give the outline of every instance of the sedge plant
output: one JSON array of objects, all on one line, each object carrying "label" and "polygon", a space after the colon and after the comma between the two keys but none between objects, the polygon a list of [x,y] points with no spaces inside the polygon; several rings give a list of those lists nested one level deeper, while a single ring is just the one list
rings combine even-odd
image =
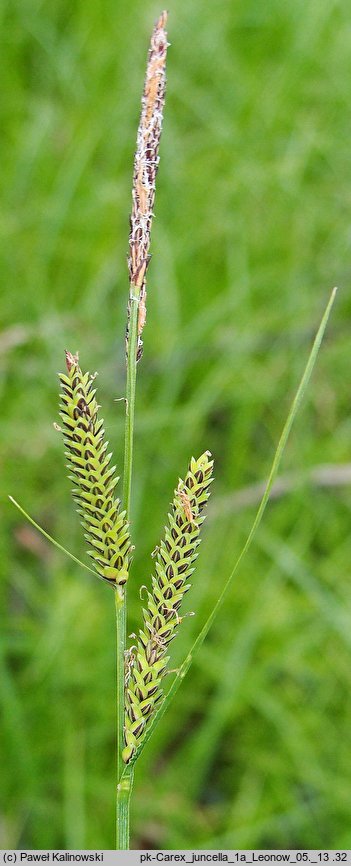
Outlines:
[{"label": "sedge plant", "polygon": [[[129,849],[129,814],[135,766],[158,722],[169,705],[191,664],[194,653],[205,639],[243,556],[250,546],[263,515],[291,428],[314,366],[335,296],[334,290],[327,305],[309,357],[279,441],[265,490],[249,535],[212,611],[186,657],[174,675],[166,695],[163,690],[165,676],[169,669],[168,647],[181,626],[183,597],[189,591],[201,538],[201,532],[213,477],[213,458],[207,449],[197,458],[191,457],[187,470],[177,482],[161,540],[153,553],[154,569],[141,612],[139,633],[127,641],[127,592],[134,546],[130,515],[132,479],[135,401],[137,366],[143,356],[142,334],[146,318],[146,278],[150,257],[150,240],[165,95],[167,40],[165,11],[154,26],[148,57],[134,165],[129,244],[129,292],[126,337],[125,439],[122,493],[119,499],[118,476],[105,436],[104,424],[96,397],[95,376],[81,370],[78,353],[66,352],[66,369],[60,375],[60,425],[54,424],[63,434],[69,477],[73,483],[73,495],[88,544],[92,568],[80,562],[113,590],[116,616],[117,729],[116,842],[116,849]],[[40,532],[75,561],[81,561],[49,536],[11,496],[12,501]]]}]

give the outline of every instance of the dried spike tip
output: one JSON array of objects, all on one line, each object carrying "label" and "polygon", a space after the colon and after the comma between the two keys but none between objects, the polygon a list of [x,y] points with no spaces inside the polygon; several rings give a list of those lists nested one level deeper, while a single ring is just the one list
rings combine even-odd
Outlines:
[{"label": "dried spike tip", "polygon": [[163,693],[161,685],[162,678],[166,672],[168,658],[166,654],[170,642],[176,635],[181,619],[179,612],[183,597],[190,587],[188,579],[194,570],[193,565],[197,556],[197,549],[200,543],[200,528],[205,518],[202,513],[209,496],[209,488],[212,481],[213,461],[208,450],[197,460],[192,458],[184,481],[180,480],[175,493],[164,538],[155,550],[155,574],[152,578],[152,588],[147,593],[147,607],[143,611],[143,625],[133,655],[133,665],[129,667],[126,684],[125,747],[123,754],[124,762],[128,763],[134,755]]},{"label": "dried spike tip", "polygon": [[79,355],[77,351],[75,354],[73,354],[67,350],[65,352],[66,361],[66,365],[69,373],[71,369],[71,368],[75,366],[78,366],[79,362]]},{"label": "dried spike tip", "polygon": [[59,374],[61,389],[60,416],[63,423],[63,432],[70,477],[76,485],[73,491],[73,497],[78,506],[77,510],[83,519],[82,524],[91,548],[88,552],[93,560],[97,573],[109,583],[122,586],[126,583],[128,577],[131,553],[131,547],[128,523],[125,518],[125,512],[120,512],[120,502],[114,495],[114,489],[118,481],[114,467],[110,467],[111,455],[106,453],[108,444],[105,440],[103,420],[98,418],[98,410],[93,383],[95,377],[87,373],[83,374],[78,364],[78,354],[66,353],[67,374]]},{"label": "dried spike tip", "polygon": [[167,13],[163,12],[156,23],[152,34],[148,57],[141,112],[137,136],[137,144],[134,162],[132,200],[132,211],[130,219],[129,252],[128,262],[130,282],[130,296],[137,294],[139,299],[138,338],[138,358],[141,357],[142,347],[141,334],[146,320],[146,273],[150,258],[149,253],[151,228],[155,195],[155,184],[159,161],[159,146],[162,127],[166,79],[166,58],[168,44],[166,30]]}]

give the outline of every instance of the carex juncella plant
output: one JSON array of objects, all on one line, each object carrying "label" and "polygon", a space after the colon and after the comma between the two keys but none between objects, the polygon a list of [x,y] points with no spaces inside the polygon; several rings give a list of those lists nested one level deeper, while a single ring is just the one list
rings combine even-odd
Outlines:
[{"label": "carex juncella plant", "polygon": [[200,528],[205,518],[202,513],[209,496],[209,488],[212,481],[213,462],[210,452],[206,451],[198,460],[192,458],[184,481],[180,480],[173,499],[164,536],[155,552],[155,573],[152,577],[151,591],[147,590],[147,605],[143,611],[143,625],[139,632],[137,647],[131,647],[126,658],[126,703],[124,760],[127,764],[133,756],[144,735],[147,724],[152,717],[156,707],[162,696],[162,679],[167,671],[167,647],[176,635],[181,619],[179,613],[184,595],[190,588],[189,579],[194,570],[193,565],[198,555],[197,550],[200,543]]},{"label": "carex juncella plant", "polygon": [[169,669],[168,648],[182,621],[181,608],[184,596],[188,592],[200,541],[200,533],[212,478],[213,461],[208,450],[197,459],[192,458],[184,480],[180,479],[175,490],[162,540],[153,553],[155,566],[150,585],[146,590],[146,601],[136,642],[127,648],[126,627],[127,586],[133,549],[129,525],[133,451],[136,366],[142,355],[142,334],[146,317],[146,274],[150,259],[150,240],[165,95],[167,42],[166,25],[167,15],[164,11],[159,18],[152,33],[143,92],[134,163],[128,258],[129,290],[126,344],[127,373],[125,403],[126,412],[123,487],[123,508],[115,493],[118,477],[105,441],[104,425],[96,398],[95,376],[81,370],[78,355],[66,352],[66,372],[59,375],[61,390],[60,414],[70,480],[74,482],[73,493],[97,576],[114,588],[117,632],[117,796],[116,812],[117,848],[127,848],[129,839],[129,804],[136,757],[163,697],[163,680]]},{"label": "carex juncella plant", "polygon": [[[66,351],[66,372],[59,374],[61,390],[60,415],[63,426],[55,425],[63,434],[70,479],[74,482],[73,495],[84,530],[96,576],[114,589],[117,643],[116,667],[117,767],[116,803],[116,848],[122,850],[129,849],[129,812],[135,764],[161,714],[168,705],[191,664],[193,652],[201,646],[217,613],[244,553],[248,550],[267,504],[294,418],[311,375],[335,297],[334,288],[322,319],[298,389],[283,429],[273,461],[267,484],[247,540],[206,622],[179,668],[167,694],[163,694],[163,680],[169,668],[168,648],[186,614],[181,612],[184,596],[189,590],[200,541],[200,531],[205,518],[204,512],[213,478],[213,460],[209,450],[196,459],[192,457],[184,480],[180,479],[175,490],[162,540],[153,553],[155,566],[149,587],[141,587],[147,593],[138,634],[129,636],[136,642],[126,647],[126,603],[133,549],[129,525],[133,454],[136,373],[137,362],[142,356],[142,335],[146,317],[146,275],[150,259],[149,251],[165,94],[167,41],[166,27],[167,15],[164,11],[155,24],[149,50],[134,164],[128,259],[129,285],[126,350],[125,437],[122,505],[115,492],[119,479],[113,466],[96,397],[95,376],[81,370],[78,355]],[[12,501],[37,529],[63,551],[63,546],[53,539],[10,497]],[[69,556],[77,562],[77,558],[66,550]]]},{"label": "carex juncella plant", "polygon": [[64,443],[66,447],[67,467],[71,473],[69,477],[75,485],[72,492],[90,548],[87,553],[92,557],[97,574],[107,581],[117,585],[124,585],[128,577],[131,552],[130,534],[125,512],[120,509],[120,500],[115,497],[115,488],[119,479],[115,472],[116,467],[110,465],[112,454],[107,452],[108,443],[105,439],[104,422],[99,418],[94,377],[87,373],[83,374],[79,365],[78,356],[66,351],[66,362],[67,372],[59,375],[61,389],[60,416],[63,423]]}]

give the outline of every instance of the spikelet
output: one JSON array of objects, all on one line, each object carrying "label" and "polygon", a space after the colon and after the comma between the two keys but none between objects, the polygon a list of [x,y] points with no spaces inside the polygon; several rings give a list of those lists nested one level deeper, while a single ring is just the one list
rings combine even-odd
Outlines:
[{"label": "spikelet", "polygon": [[[137,361],[142,355],[142,341],[141,336],[146,317],[146,273],[150,258],[149,251],[156,183],[156,178],[159,162],[159,149],[162,127],[166,80],[166,59],[168,43],[166,29],[167,13],[163,12],[154,26],[148,56],[146,74],[142,99],[142,104],[137,136],[137,143],[134,162],[132,198],[132,211],[130,219],[129,251],[128,262],[131,297],[137,292],[139,300]],[[126,337],[128,342],[129,320]]]},{"label": "spikelet", "polygon": [[97,572],[105,580],[116,585],[124,585],[128,577],[131,549],[129,527],[125,517],[125,512],[120,512],[120,501],[114,497],[114,489],[119,479],[115,473],[115,467],[110,467],[111,455],[106,453],[108,443],[104,441],[105,433],[102,419],[98,418],[98,405],[95,398],[96,391],[93,387],[94,378],[88,373],[83,374],[79,366],[77,355],[66,352],[67,374],[59,374],[61,390],[60,416],[63,422],[64,443],[67,449],[65,453],[68,459],[67,467],[73,474],[68,477],[77,485],[72,491],[74,499],[78,506],[77,511],[81,515],[86,538],[91,546],[87,553],[92,557]]},{"label": "spikelet", "polygon": [[188,580],[194,570],[193,564],[197,556],[197,549],[200,543],[200,528],[205,518],[200,515],[209,497],[208,490],[212,480],[213,461],[208,450],[197,460],[192,458],[184,483],[181,479],[175,492],[163,540],[155,552],[155,574],[152,578],[152,591],[147,593],[147,608],[143,610],[143,627],[140,631],[137,645],[129,650],[126,659],[126,701],[124,762],[128,763],[134,755],[157,705],[163,694],[161,681],[166,671],[168,659],[166,655],[168,645],[175,636],[181,620],[178,612],[184,595],[190,588]]}]

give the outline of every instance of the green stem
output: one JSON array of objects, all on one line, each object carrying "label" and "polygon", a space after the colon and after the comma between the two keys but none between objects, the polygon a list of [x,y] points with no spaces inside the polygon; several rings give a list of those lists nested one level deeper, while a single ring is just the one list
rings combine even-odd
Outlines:
[{"label": "green stem", "polygon": [[127,513],[127,519],[131,518],[130,517],[131,482],[132,478],[133,446],[136,380],[136,361],[138,334],[138,318],[139,296],[140,289],[131,284],[129,322],[129,334],[127,356],[126,410],[125,433],[124,469],[123,486],[123,506]]},{"label": "green stem", "polygon": [[[129,816],[130,800],[133,782],[133,772],[132,768],[126,770],[122,755],[124,744],[124,725],[125,703],[124,684],[125,672],[126,630],[126,608],[127,594],[126,587],[117,587],[115,595],[116,609],[117,651],[117,786],[116,809],[116,850],[129,850]],[[127,356],[126,409],[125,428],[124,474],[123,481],[123,507],[126,512],[126,519],[130,522],[130,509],[133,451],[134,425],[136,381],[136,363],[138,335],[138,321],[139,289],[132,285],[130,295],[129,326],[129,334]]]},{"label": "green stem", "polygon": [[117,825],[117,842],[116,846],[117,850],[129,850],[129,825],[130,803],[131,794],[132,792],[134,771],[132,767],[127,767],[123,776],[123,777],[117,786],[117,814],[119,818],[119,822]]},{"label": "green stem", "polygon": [[117,779],[119,782],[123,769],[122,751],[124,747],[123,727],[124,723],[124,656],[126,640],[126,603],[124,586],[117,586],[115,594],[116,624],[116,635],[117,641],[116,645],[117,657]]}]

